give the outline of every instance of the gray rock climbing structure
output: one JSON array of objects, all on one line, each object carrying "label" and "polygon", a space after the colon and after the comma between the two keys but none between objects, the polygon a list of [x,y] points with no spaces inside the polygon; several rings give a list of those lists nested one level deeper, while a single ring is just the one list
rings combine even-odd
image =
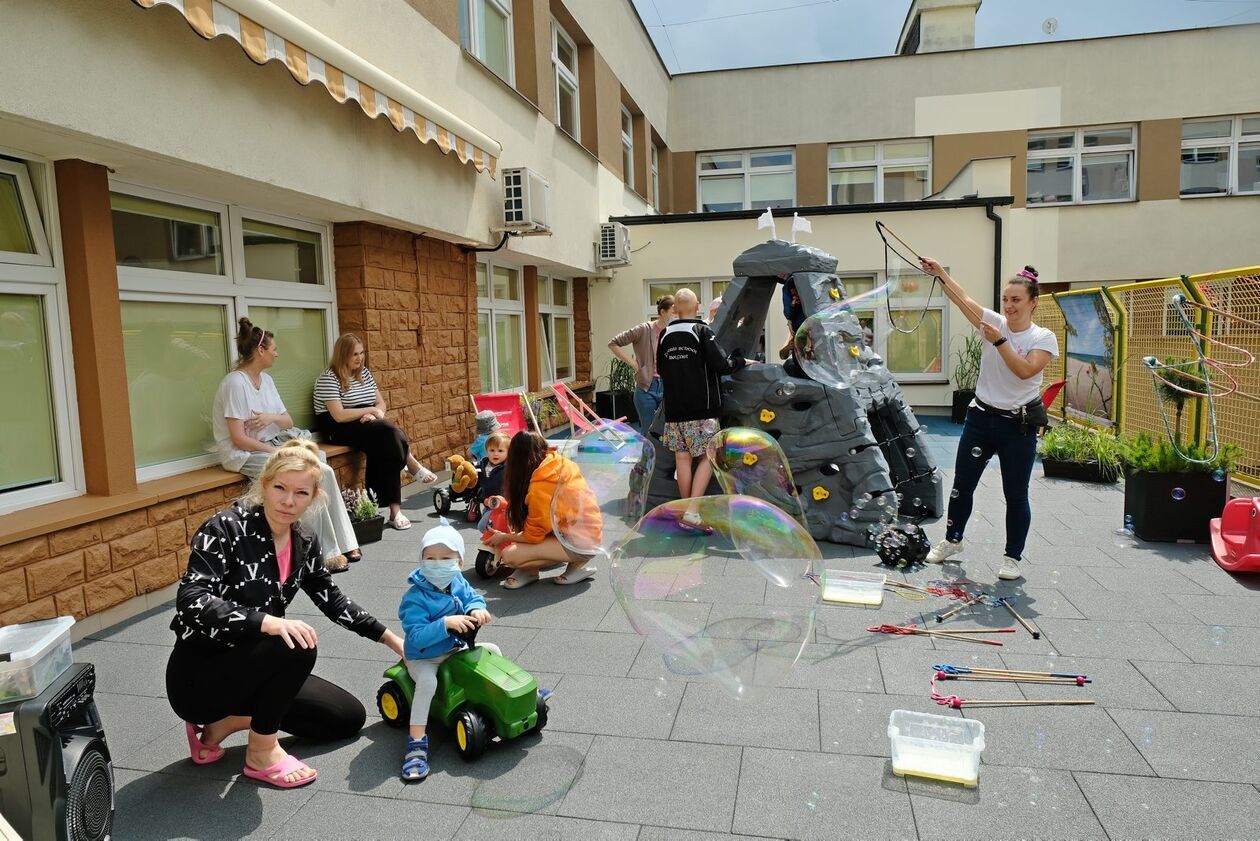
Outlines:
[{"label": "gray rock climbing structure", "polygon": [[[918,423],[899,386],[880,357],[864,345],[862,326],[850,313],[838,321],[845,341],[862,347],[846,385],[835,387],[789,374],[783,365],[772,363],[746,368],[723,382],[722,425],[758,428],[775,437],[786,456],[805,507],[807,527],[816,540],[872,547],[874,538],[898,511],[908,519],[939,516],[943,511],[943,485]],[[770,306],[778,311],[779,283],[792,279],[807,317],[845,298],[843,283],[835,276],[837,259],[816,248],[771,239],[744,252],[734,262],[735,277],[723,294],[723,304],[712,326],[722,349],[750,354],[759,344]],[[657,449],[655,470],[648,484],[649,508],[677,497],[673,455],[662,446],[663,412],[659,412],[649,430]],[[721,493],[714,482],[708,492]]]}]

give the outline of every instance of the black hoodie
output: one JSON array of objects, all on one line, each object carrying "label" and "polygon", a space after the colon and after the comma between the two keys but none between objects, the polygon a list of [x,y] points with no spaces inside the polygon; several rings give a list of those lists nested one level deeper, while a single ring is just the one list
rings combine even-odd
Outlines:
[{"label": "black hoodie", "polygon": [[673,320],[661,335],[657,350],[656,369],[663,382],[665,420],[672,423],[719,418],[721,404],[720,377],[734,373],[744,367],[746,362],[737,352],[729,356],[717,345],[712,330],[700,318]]}]

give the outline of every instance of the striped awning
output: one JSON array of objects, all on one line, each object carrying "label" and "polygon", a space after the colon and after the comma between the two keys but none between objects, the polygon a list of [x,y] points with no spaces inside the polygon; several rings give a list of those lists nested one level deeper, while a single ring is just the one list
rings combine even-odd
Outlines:
[{"label": "striped awning", "polygon": [[410,130],[423,142],[434,142],[445,155],[454,152],[459,160],[493,176],[502,148],[500,144],[274,4],[266,0],[132,0],[144,9],[166,4],[180,12],[195,32],[208,40],[224,34],[238,42],[251,60],[261,65],[273,60],[282,62],[300,85],[320,82],[339,103],[354,99],[366,115],[374,119],[384,115],[399,132]]}]

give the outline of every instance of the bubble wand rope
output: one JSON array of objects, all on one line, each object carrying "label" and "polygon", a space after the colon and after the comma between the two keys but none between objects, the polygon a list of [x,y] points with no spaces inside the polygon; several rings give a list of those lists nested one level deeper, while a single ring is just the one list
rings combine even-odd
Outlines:
[{"label": "bubble wand rope", "polygon": [[881,221],[876,220],[875,225],[885,247],[884,257],[885,269],[885,286],[891,286],[894,271],[890,266],[889,256],[890,252],[913,273],[926,277],[930,277],[931,281],[924,305],[914,326],[908,330],[899,327],[893,313],[891,298],[894,291],[891,287],[885,299],[885,306],[890,326],[898,332],[907,335],[916,332],[922,324],[932,303],[932,295],[940,281],[938,277],[928,274],[919,266],[909,260],[890,244],[884,234],[886,232],[905,248],[917,260],[921,262],[923,258]]},{"label": "bubble wand rope", "polygon": [[[1170,444],[1179,457],[1190,463],[1199,464],[1211,464],[1216,460],[1220,452],[1215,405],[1210,379],[1209,369],[1203,343],[1196,335],[1192,335],[1192,342],[1196,352],[1198,364],[1204,379],[1210,427],[1211,454],[1201,459],[1191,457],[1181,449],[1180,445],[1170,426],[1167,411],[1162,400],[1158,401],[1163,424]],[[1172,304],[1187,331],[1193,334],[1197,333],[1183,306],[1185,295],[1175,295]],[[1151,371],[1153,386],[1157,391],[1155,365],[1159,361],[1153,357],[1144,357],[1143,362]],[[1226,373],[1227,379],[1234,380]],[[1234,381],[1235,391],[1238,384]]]}]

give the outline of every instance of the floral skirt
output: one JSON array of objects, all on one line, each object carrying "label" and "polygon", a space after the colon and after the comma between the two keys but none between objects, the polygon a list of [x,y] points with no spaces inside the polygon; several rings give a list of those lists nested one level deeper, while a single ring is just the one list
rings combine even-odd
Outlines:
[{"label": "floral skirt", "polygon": [[673,452],[688,452],[694,457],[700,457],[705,454],[707,445],[719,430],[719,422],[715,419],[665,423],[663,440],[667,449]]}]

